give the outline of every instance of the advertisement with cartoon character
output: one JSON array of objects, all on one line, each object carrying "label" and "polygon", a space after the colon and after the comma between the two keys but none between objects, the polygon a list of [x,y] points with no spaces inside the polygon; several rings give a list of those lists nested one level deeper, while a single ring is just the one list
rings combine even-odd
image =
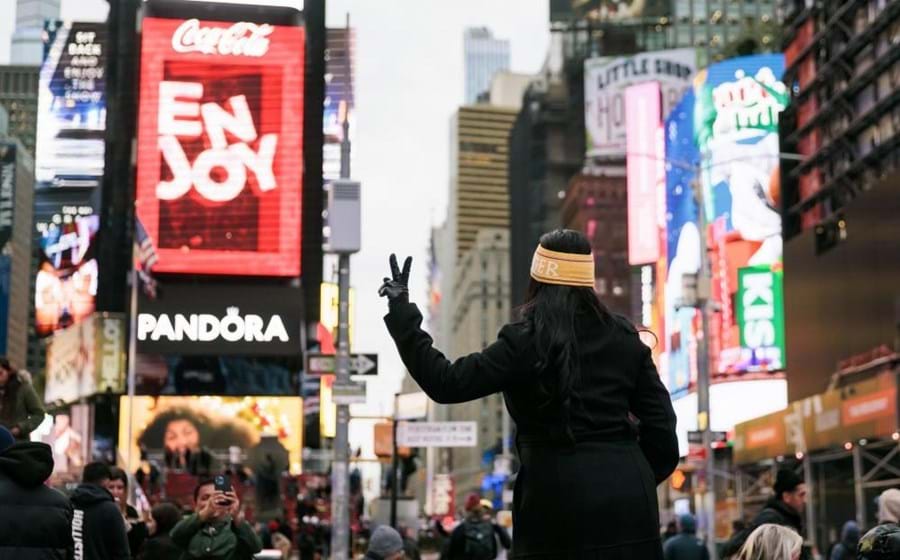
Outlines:
[{"label": "advertisement with cartoon character", "polygon": [[[665,377],[672,394],[685,393],[696,381],[697,345],[700,317],[694,308],[676,308],[681,295],[684,275],[699,271],[703,235],[706,239],[711,275],[711,308],[708,338],[712,376],[725,377],[738,374],[776,372],[785,368],[782,297],[782,249],[780,204],[778,118],[788,102],[788,89],[780,80],[784,67],[782,55],[759,55],[726,60],[697,73],[693,88],[673,110],[666,122],[666,219],[667,233],[666,278],[662,280],[665,323]],[[700,231],[694,187],[701,188],[706,231]]]}]

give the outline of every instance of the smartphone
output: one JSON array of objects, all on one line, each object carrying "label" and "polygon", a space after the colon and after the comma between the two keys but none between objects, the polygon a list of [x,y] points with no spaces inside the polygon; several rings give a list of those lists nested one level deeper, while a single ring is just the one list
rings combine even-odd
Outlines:
[{"label": "smartphone", "polygon": [[[230,478],[223,475],[218,475],[214,477],[214,487],[216,491],[223,492],[232,492],[232,487]],[[223,499],[221,500],[217,500],[216,504],[220,506],[227,506],[231,504],[231,500],[227,499]]]}]

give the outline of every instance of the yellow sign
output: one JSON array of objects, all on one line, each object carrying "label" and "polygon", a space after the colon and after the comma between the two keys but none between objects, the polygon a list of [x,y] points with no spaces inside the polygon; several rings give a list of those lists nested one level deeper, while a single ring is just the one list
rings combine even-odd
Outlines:
[{"label": "yellow sign", "polygon": [[336,406],[332,397],[333,390],[332,390],[335,379],[335,375],[322,375],[320,382],[320,437],[334,438],[336,435]]},{"label": "yellow sign", "polygon": [[[339,290],[338,285],[333,283],[323,282],[320,288],[320,323],[332,334],[335,346],[337,346],[339,319]],[[355,290],[351,289],[350,292],[349,315],[349,341],[352,347],[353,342],[354,328]]]}]

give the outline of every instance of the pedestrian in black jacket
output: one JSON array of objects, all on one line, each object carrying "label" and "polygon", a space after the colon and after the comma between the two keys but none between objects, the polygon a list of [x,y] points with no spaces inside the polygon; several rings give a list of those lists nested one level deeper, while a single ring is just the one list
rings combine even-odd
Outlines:
[{"label": "pedestrian in black jacket", "polygon": [[71,499],[75,509],[72,526],[72,536],[75,542],[75,560],[129,560],[130,554],[125,521],[111,494],[105,487],[111,476],[110,467],[103,463],[91,463],[86,465],[83,472],[82,483],[74,492]]},{"label": "pedestrian in black jacket", "polygon": [[482,351],[450,363],[433,345],[433,339],[421,328],[422,314],[408,299],[409,258],[401,271],[394,256],[390,257],[393,278],[386,279],[378,293],[389,298],[389,312],[384,321],[410,374],[433,400],[446,404],[465,402],[501,392],[517,428],[516,442],[521,462],[514,489],[512,558],[551,559],[599,557],[606,559],[635,558],[649,560],[662,559],[656,486],[672,473],[679,459],[673,407],[652,360],[650,348],[641,341],[635,328],[625,319],[611,314],[594,293],[594,265],[590,244],[582,234],[569,230],[558,230],[543,236],[533,258],[530,292],[521,321],[504,326],[497,341]]},{"label": "pedestrian in black jacket", "polygon": [[170,503],[159,503],[151,509],[151,536],[145,543],[138,557],[141,560],[180,560],[182,556],[182,549],[174,543],[170,535],[171,530],[175,527],[182,517],[180,510],[174,505]]},{"label": "pedestrian in black jacket", "polygon": [[[790,528],[802,537],[804,533],[803,513],[806,505],[807,489],[803,479],[796,474],[793,470],[785,468],[778,471],[773,489],[774,495],[746,528],[732,537],[723,548],[723,557],[728,558],[738,554],[751,533],[760,526],[766,524],[773,524]],[[807,560],[812,558],[810,550],[804,546],[801,556],[801,560]]]},{"label": "pedestrian in black jacket", "polygon": [[42,443],[15,443],[14,437],[6,428],[0,427],[0,560],[69,560],[73,553],[73,543],[71,533],[72,507],[67,498],[57,491],[43,485],[52,472],[54,464],[50,447]]},{"label": "pedestrian in black jacket", "polygon": [[696,535],[696,522],[694,516],[690,514],[684,514],[678,518],[678,526],[680,529],[680,534],[672,537],[664,542],[664,554],[665,560],[709,560],[709,553],[703,542]]}]

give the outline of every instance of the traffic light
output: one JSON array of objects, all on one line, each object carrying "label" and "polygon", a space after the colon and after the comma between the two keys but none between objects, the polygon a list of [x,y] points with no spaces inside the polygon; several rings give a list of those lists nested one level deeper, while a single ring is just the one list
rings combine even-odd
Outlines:
[{"label": "traffic light", "polygon": [[679,468],[674,471],[669,480],[670,485],[672,489],[684,493],[689,493],[691,490],[691,474],[680,468]]}]

